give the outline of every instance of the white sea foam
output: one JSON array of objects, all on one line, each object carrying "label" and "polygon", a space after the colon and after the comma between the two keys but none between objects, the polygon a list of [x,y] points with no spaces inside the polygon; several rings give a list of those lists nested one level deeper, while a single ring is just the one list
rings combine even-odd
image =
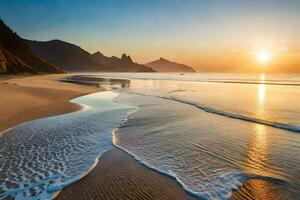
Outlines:
[{"label": "white sea foam", "polygon": [[13,197],[16,199],[49,199],[53,197],[57,191],[70,184],[78,180],[85,175],[94,167],[99,156],[113,147],[111,133],[113,129],[123,124],[127,113],[133,109],[133,107],[122,105],[113,101],[117,94],[113,92],[102,92],[84,96],[71,101],[84,106],[85,109],[76,112],[48,118],[27,122],[10,129],[0,137],[0,166],[1,172],[0,189],[0,198]]}]

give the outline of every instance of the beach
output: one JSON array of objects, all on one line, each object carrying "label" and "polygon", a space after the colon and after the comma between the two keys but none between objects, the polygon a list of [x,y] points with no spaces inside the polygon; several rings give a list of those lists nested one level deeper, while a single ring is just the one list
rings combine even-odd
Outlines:
[{"label": "beach", "polygon": [[1,113],[0,120],[0,131],[7,129],[21,123],[32,120],[74,111],[79,110],[81,106],[68,102],[73,98],[98,91],[100,89],[72,84],[63,83],[53,80],[66,75],[45,75],[43,76],[33,76],[23,77],[19,76],[15,78],[13,77],[6,77],[0,78],[1,103],[0,106]]},{"label": "beach", "polygon": [[99,160],[99,162],[95,168],[86,176],[73,185],[62,190],[55,199],[60,200],[79,199],[77,200],[94,199],[105,199],[116,200],[125,199],[136,200],[143,199],[147,200],[156,199],[171,200],[175,199],[184,200],[190,200],[195,198],[190,196],[172,179],[146,168],[135,160],[131,156],[116,148],[103,154]]},{"label": "beach", "polygon": [[[90,173],[79,181],[63,190],[57,195],[56,199],[176,199],[194,199],[189,195],[172,179],[147,168],[142,165],[131,156],[116,148],[101,155],[98,163]],[[79,105],[71,103],[70,100],[80,96],[101,91],[105,89],[60,82],[57,79],[67,75],[44,75],[42,76],[14,77],[5,77],[0,80],[0,89],[2,100],[0,107],[1,114],[0,119],[0,130],[1,132],[9,128],[24,122],[75,111],[82,109]]]},{"label": "beach", "polygon": [[[174,178],[187,191],[202,199],[297,199],[297,183],[299,179],[290,177],[298,177],[298,169],[289,166],[297,166],[298,160],[297,156],[299,135],[295,133],[298,129],[297,118],[291,116],[293,112],[281,112],[292,107],[297,108],[297,101],[291,94],[297,93],[298,82],[289,83],[285,77],[271,77],[262,84],[254,77],[246,77],[242,79],[233,74],[231,80],[221,79],[217,76],[210,80],[202,78],[202,74],[184,76],[173,74],[111,74],[101,73],[103,74],[85,75],[70,77],[68,81],[72,81],[82,84],[96,84],[118,88],[118,96],[115,101],[125,105],[130,105],[140,108],[135,112],[131,113],[126,121],[114,135],[113,140],[115,145],[124,150],[146,166]],[[284,88],[281,84],[291,84]],[[289,104],[285,104],[285,99],[289,99]],[[279,91],[283,98],[277,97]],[[186,81],[193,78],[196,82]],[[72,190],[68,190],[71,195]]]},{"label": "beach", "polygon": [[[279,112],[273,108],[288,110],[292,102],[297,109],[297,99],[290,95],[298,92],[297,85],[291,85],[287,88],[283,88],[279,79],[274,83],[261,85],[257,80],[250,82],[246,79],[235,82],[224,80],[225,83],[203,82],[201,76],[190,75],[197,81],[186,81],[189,77],[164,74],[133,74],[115,74],[116,78],[109,78],[110,74],[80,75],[74,74],[33,76],[2,77],[0,81],[0,91],[4,101],[0,106],[1,116],[0,120],[2,134],[0,145],[3,177],[1,181],[0,198],[38,196],[42,199],[55,199],[59,200],[78,199],[243,199],[297,199],[298,189],[298,149],[300,137],[297,133],[297,118],[293,118],[291,112]],[[270,98],[276,96],[279,89],[285,98],[279,98],[275,101]],[[284,104],[286,98],[290,98],[289,105]],[[272,116],[277,122],[267,121]],[[223,98],[214,98],[222,93]],[[241,103],[230,104],[230,101]],[[250,114],[249,109],[256,111]]]}]

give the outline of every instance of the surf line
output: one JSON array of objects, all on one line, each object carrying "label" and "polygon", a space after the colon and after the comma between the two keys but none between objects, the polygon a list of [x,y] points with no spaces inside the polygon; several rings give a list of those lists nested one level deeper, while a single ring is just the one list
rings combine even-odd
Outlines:
[{"label": "surf line", "polygon": [[208,113],[216,114],[222,116],[240,120],[250,122],[256,123],[269,126],[275,128],[277,128],[285,130],[291,132],[295,132],[300,133],[300,126],[286,124],[278,122],[274,122],[261,119],[257,118],[253,118],[242,115],[226,112],[212,108],[207,107],[205,106],[201,106],[191,102],[186,101],[176,98],[172,96],[169,97],[152,95],[133,92],[126,92],[128,93],[136,95],[146,96],[159,98],[174,101],[195,107]]}]

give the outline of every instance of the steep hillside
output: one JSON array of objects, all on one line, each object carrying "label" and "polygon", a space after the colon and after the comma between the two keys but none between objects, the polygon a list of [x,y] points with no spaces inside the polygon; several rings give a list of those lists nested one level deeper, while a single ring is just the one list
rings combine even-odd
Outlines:
[{"label": "steep hillside", "polygon": [[51,63],[60,66],[64,70],[70,72],[93,72],[102,71],[115,72],[119,71],[124,72],[145,72],[154,71],[150,68],[140,64],[133,63],[130,57],[123,54],[122,58],[112,57],[107,57],[102,54],[98,52],[92,55],[80,47],[76,45],[72,44],[59,40],[45,41],[47,42],[38,41],[34,41],[26,40],[27,44],[38,54],[45,58]]},{"label": "steep hillside", "polygon": [[62,67],[63,70],[71,72],[78,71],[106,71],[110,69],[98,63],[92,59],[89,53],[78,46],[59,40],[53,40],[44,42],[38,41],[34,41],[26,40],[27,44],[38,54],[47,59],[49,62]]},{"label": "steep hillside", "polygon": [[63,71],[58,67],[49,63],[41,57],[36,54],[22,39],[7,26],[6,26],[2,20],[0,20],[0,73],[14,74],[23,73],[32,73],[36,74],[43,73],[62,73]]}]

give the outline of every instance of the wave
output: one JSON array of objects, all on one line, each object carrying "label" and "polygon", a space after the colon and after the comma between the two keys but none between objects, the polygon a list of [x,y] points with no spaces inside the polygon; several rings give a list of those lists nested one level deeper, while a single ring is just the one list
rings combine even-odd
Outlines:
[{"label": "wave", "polygon": [[193,189],[186,184],[186,180],[182,180],[179,176],[171,170],[166,170],[161,167],[155,166],[149,163],[142,158],[135,154],[131,151],[125,148],[118,144],[117,139],[119,132],[119,128],[115,128],[113,132],[113,145],[117,148],[123,151],[132,156],[132,158],[147,168],[157,172],[170,178],[174,180],[189,194],[199,199],[230,199],[233,192],[241,187],[245,182],[250,180],[257,179],[261,180],[283,187],[287,186],[288,183],[283,180],[276,178],[268,176],[264,176],[255,174],[251,174],[245,173],[235,169],[228,171],[221,171],[217,172],[218,181],[223,185],[220,188],[219,185],[213,186],[210,189],[206,188],[204,190],[199,188]]},{"label": "wave", "polygon": [[127,93],[132,94],[146,96],[156,97],[158,98],[170,100],[189,105],[193,106],[199,109],[209,113],[220,115],[226,117],[232,118],[245,121],[257,123],[269,126],[276,128],[283,129],[292,132],[300,132],[300,126],[282,123],[281,122],[269,121],[264,119],[252,117],[235,113],[232,113],[220,110],[213,108],[200,105],[196,103],[181,99],[172,96],[166,97],[168,96],[163,96],[146,94],[135,92],[128,91]]},{"label": "wave", "polygon": [[97,163],[99,157],[112,148],[113,149],[111,131],[115,128],[123,124],[127,113],[132,110],[132,107],[116,103],[112,99],[118,94],[111,92],[101,92],[92,94],[74,99],[72,102],[83,106],[83,109],[75,112],[27,122],[16,126],[5,131],[0,135],[0,168],[1,172],[0,187],[0,199],[12,197],[15,199],[51,199],[63,188],[77,181],[90,172]]},{"label": "wave", "polygon": [[[37,187],[47,184],[47,182],[51,181],[55,181],[55,179],[59,179],[62,177],[68,178],[66,180],[49,186],[39,195],[40,200],[41,199],[54,199],[59,193],[62,189],[76,182],[84,177],[94,169],[94,168],[97,164],[99,159],[102,155],[102,153],[100,156],[95,159],[95,161],[92,166],[90,166],[88,170],[84,172],[80,175],[72,177],[68,177],[66,174],[62,173],[62,172],[48,178],[42,180],[33,184],[27,183],[27,185],[29,186],[18,189],[8,189],[3,193],[1,193],[0,198],[4,197],[5,196],[14,196],[14,194],[21,194],[26,191],[31,189]],[[15,199],[21,199],[25,198],[21,195],[17,195],[16,197],[15,195]],[[104,153],[107,151],[103,152]]]},{"label": "wave", "polygon": [[54,199],[62,189],[78,181],[87,175],[95,168],[98,163],[100,158],[106,151],[105,151],[95,159],[95,161],[89,169],[82,174],[68,179],[68,181],[63,182],[59,184],[49,186],[46,190],[48,194],[49,193],[52,194],[52,199]]},{"label": "wave", "polygon": [[290,81],[287,83],[281,83],[284,81],[277,80],[276,82],[266,81],[245,81],[231,80],[233,81],[227,80],[208,80],[204,81],[196,81],[199,82],[218,83],[224,83],[241,84],[250,84],[261,85],[259,84],[268,85],[273,85],[290,86],[300,86],[300,83],[297,83],[300,81]]},{"label": "wave", "polygon": [[[167,171],[157,168],[159,167],[154,167],[154,166],[148,163],[143,161],[143,159],[126,149],[119,145],[115,142],[113,142],[114,146],[119,149],[123,151],[132,156],[132,158],[147,168],[157,172],[170,178],[174,180],[189,194],[197,198],[204,199],[208,199],[208,196],[198,192],[194,191],[184,184],[184,183],[181,179],[176,176],[177,175],[171,172],[173,171]],[[113,132],[113,138],[116,138],[116,136],[115,136],[118,131],[118,128],[116,128]],[[232,189],[236,189],[243,184],[241,183],[232,188]],[[113,139],[113,141],[116,141],[116,139]],[[208,190],[207,192],[209,192]]]},{"label": "wave", "polygon": [[[300,126],[296,125],[263,119],[236,113],[229,112],[205,106],[189,101],[170,96],[169,97],[156,95],[151,95],[134,92],[128,91],[128,93],[147,96],[151,96],[175,101],[186,104],[191,105],[200,109],[206,112],[216,114],[223,116],[232,118],[261,124],[294,132],[300,132]],[[300,86],[299,81],[295,80],[290,80],[289,83],[280,83],[287,80],[270,80],[270,82],[266,81],[261,82],[259,81],[257,82],[251,79],[247,80],[248,79],[238,79],[230,80],[232,79],[225,80],[227,79],[217,80],[219,79],[213,80],[183,80],[179,79],[175,80],[171,78],[162,77],[162,78],[156,76],[155,80],[162,80],[185,81],[207,82],[220,83],[229,83],[250,84],[254,84],[277,85]],[[66,80],[60,80],[63,81],[69,81],[74,83],[83,84],[98,84],[97,86],[101,85],[99,81],[97,83],[97,79],[103,79],[96,76],[90,75],[78,75],[76,76],[67,77]],[[153,80],[153,77],[127,77],[125,78],[121,76],[115,75],[114,77],[117,78],[129,80],[128,79],[132,79]],[[169,92],[169,94],[176,92],[183,92],[186,90],[175,90]],[[101,75],[102,77],[113,78],[113,77],[109,76]],[[92,79],[93,82],[86,81]]]},{"label": "wave", "polygon": [[123,74],[117,75],[119,74],[109,75],[105,74],[102,74],[98,75],[79,75],[67,77],[68,80],[76,82],[78,80],[87,78],[97,82],[97,78],[99,79],[103,78],[118,79],[128,80],[132,79],[141,80],[155,80],[176,81],[196,82],[209,83],[219,83],[240,84],[256,84],[273,85],[294,86],[300,86],[300,80],[295,80],[273,79],[267,80],[255,79],[241,79],[237,78],[233,79],[226,79],[222,78],[218,79],[214,78],[203,78],[187,76],[166,77],[164,76],[158,77],[160,76],[137,76],[136,74],[132,75],[127,74]]}]

